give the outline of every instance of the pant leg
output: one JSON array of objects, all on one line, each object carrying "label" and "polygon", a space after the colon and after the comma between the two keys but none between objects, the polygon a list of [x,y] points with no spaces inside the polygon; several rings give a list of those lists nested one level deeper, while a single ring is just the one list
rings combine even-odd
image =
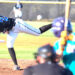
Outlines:
[{"label": "pant leg", "polygon": [[19,33],[14,33],[12,30],[8,32],[10,33],[7,35],[7,44],[8,50],[14,64],[14,65],[18,65],[16,55],[14,48],[13,49],[14,42],[18,34]]},{"label": "pant leg", "polygon": [[20,27],[18,28],[19,32],[21,32],[33,35],[38,36],[42,33],[41,32],[40,29],[35,29],[37,28],[33,27],[25,22],[21,19],[16,19],[15,23],[16,21],[16,26]]},{"label": "pant leg", "polygon": [[18,34],[19,33],[16,33],[11,30],[10,32],[9,30],[9,34],[7,36],[7,47],[9,48],[13,48],[14,43]]}]

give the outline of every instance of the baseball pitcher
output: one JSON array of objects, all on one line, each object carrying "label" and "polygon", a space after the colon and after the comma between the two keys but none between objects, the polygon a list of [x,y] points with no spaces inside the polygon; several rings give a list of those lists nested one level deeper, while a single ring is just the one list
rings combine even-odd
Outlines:
[{"label": "baseball pitcher", "polygon": [[7,46],[11,57],[13,61],[15,66],[14,69],[15,70],[19,70],[20,68],[18,65],[16,58],[16,56],[13,45],[14,45],[14,42],[17,37],[18,33],[21,33],[19,32],[24,33],[25,33],[33,35],[38,36],[44,32],[51,28],[51,24],[46,25],[41,27],[38,29],[35,28],[28,24],[24,21],[21,19],[17,18],[15,19],[2,16],[0,16],[0,33],[3,32],[3,33],[7,33]]}]

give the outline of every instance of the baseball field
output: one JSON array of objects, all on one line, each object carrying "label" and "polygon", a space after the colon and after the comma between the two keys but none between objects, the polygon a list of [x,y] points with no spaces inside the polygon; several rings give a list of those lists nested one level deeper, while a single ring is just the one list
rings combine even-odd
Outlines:
[{"label": "baseball field", "polygon": [[[48,30],[48,31],[39,36],[35,36],[23,33],[20,33],[17,38],[15,42],[14,47],[16,52],[16,56],[18,60],[18,62],[22,69],[26,68],[27,66],[36,64],[34,60],[34,55],[32,55],[36,52],[39,47],[43,45],[48,44],[54,45],[54,42],[59,38],[55,38],[51,30]],[[14,71],[12,70],[13,64],[13,63],[8,52],[8,50],[6,44],[6,35],[7,37],[6,33],[4,36],[4,34],[0,34],[0,40],[4,40],[4,42],[0,43],[0,75],[22,75],[23,71],[24,70],[18,71]],[[26,22],[34,27],[38,28],[46,24],[48,24],[51,22],[41,22],[43,21],[39,22],[41,21],[35,22],[37,21],[30,22],[28,21]],[[73,27],[73,31],[75,31],[75,24],[73,23],[72,22]]]}]

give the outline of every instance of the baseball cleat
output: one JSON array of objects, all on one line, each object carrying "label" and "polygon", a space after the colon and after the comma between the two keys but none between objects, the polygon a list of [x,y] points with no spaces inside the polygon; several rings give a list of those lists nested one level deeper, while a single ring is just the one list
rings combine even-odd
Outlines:
[{"label": "baseball cleat", "polygon": [[13,69],[14,70],[20,70],[20,67],[17,65],[15,65]]}]

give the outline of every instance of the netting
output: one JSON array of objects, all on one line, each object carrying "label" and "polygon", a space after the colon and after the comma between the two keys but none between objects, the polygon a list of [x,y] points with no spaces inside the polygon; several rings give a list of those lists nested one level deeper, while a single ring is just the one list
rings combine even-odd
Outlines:
[{"label": "netting", "polygon": [[[21,17],[25,20],[32,20],[30,21],[35,20],[51,20],[59,16],[64,16],[65,14],[65,4],[63,3],[59,3],[61,2],[54,4],[56,3],[52,4],[54,3],[34,3],[36,2],[32,3],[25,3],[24,1],[23,6],[23,10],[22,8],[23,13],[23,17]],[[13,7],[15,4],[16,3],[0,3],[0,15],[3,15],[9,17],[14,17],[12,12],[12,14],[11,14]],[[73,22],[75,19],[75,12],[74,7],[75,9],[75,4],[71,4],[70,17],[70,18]]]}]

